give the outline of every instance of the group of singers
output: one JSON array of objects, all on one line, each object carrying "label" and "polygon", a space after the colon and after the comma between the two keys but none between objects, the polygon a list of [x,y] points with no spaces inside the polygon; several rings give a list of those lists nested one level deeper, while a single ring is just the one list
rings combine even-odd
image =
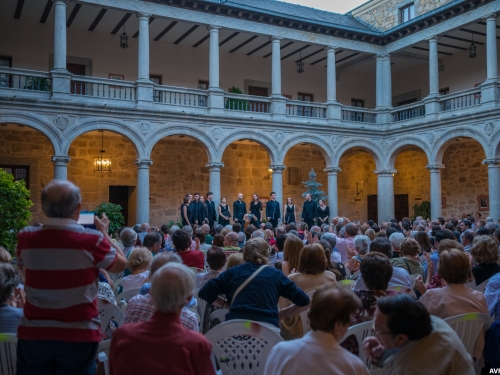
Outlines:
[{"label": "group of singers", "polygon": [[[265,216],[263,216],[263,207],[258,195],[254,193],[247,212],[247,205],[243,198],[243,194],[239,193],[238,198],[233,204],[232,213],[225,197],[222,197],[221,202],[217,209],[213,200],[213,192],[207,192],[206,199],[198,193],[188,194],[184,197],[183,203],[180,208],[182,225],[194,225],[209,224],[211,229],[216,222],[224,226],[230,224],[231,216],[234,223],[238,222],[244,225],[244,221],[249,219],[251,224],[258,228],[263,217],[275,228],[282,217],[279,202],[276,201],[276,193],[271,191],[270,198],[265,205]],[[325,223],[329,222],[330,211],[324,199],[318,199],[318,202],[312,200],[311,195],[306,193],[300,219],[306,223],[310,229],[314,225],[320,226]],[[287,198],[287,202],[283,211],[283,223],[289,223],[296,222],[296,208],[291,198]]]}]

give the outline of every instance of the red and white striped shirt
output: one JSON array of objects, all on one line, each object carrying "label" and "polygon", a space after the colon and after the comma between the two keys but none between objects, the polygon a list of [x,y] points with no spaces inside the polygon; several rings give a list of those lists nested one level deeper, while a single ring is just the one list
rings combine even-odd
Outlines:
[{"label": "red and white striped shirt", "polygon": [[62,219],[50,218],[42,228],[27,227],[18,233],[17,258],[19,264],[25,268],[25,281],[26,303],[24,309],[24,315],[18,330],[18,338],[28,340],[55,340],[73,342],[100,342],[100,323],[97,306],[98,276],[98,268],[110,269],[117,258],[116,252],[101,232],[83,227],[71,219]]}]

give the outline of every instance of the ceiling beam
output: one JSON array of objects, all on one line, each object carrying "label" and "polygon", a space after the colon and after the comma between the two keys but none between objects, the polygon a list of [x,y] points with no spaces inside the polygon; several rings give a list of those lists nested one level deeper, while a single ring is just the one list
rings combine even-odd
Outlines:
[{"label": "ceiling beam", "polygon": [[[280,50],[284,50],[282,49],[286,48],[294,43],[295,42],[289,42],[285,44],[280,47]],[[266,58],[272,55],[272,52],[267,54],[263,57]]]},{"label": "ceiling beam", "polygon": [[154,41],[158,41],[167,33],[179,22],[177,21],[172,21],[167,27],[154,38]]},{"label": "ceiling beam", "polygon": [[352,54],[347,56],[341,59],[336,61],[336,64],[346,60],[357,55],[359,55],[359,53],[354,53]]},{"label": "ceiling beam", "polygon": [[465,50],[464,51],[468,49],[468,48],[461,47],[453,45],[443,43],[439,43],[439,41],[437,44],[444,47],[453,48],[461,50]]},{"label": "ceiling beam", "polygon": [[42,16],[40,20],[40,23],[45,23],[49,15],[53,4],[52,0],[48,0],[44,9]]},{"label": "ceiling beam", "polygon": [[233,53],[239,49],[243,47],[247,44],[249,43],[258,37],[258,35],[254,35],[236,47],[231,50],[230,53]]},{"label": "ceiling beam", "polygon": [[102,8],[99,13],[88,30],[90,31],[94,31],[94,30],[97,26],[107,11],[107,9],[106,8]]},{"label": "ceiling beam", "polygon": [[306,49],[310,47],[311,45],[308,44],[308,45],[302,47],[296,50],[281,58],[281,60],[283,60],[297,53],[301,52],[301,51]]},{"label": "ceiling beam", "polygon": [[375,56],[370,54],[371,55],[367,55],[365,54],[342,64],[335,69],[337,73],[344,70],[351,68],[355,66],[371,60],[375,60]]},{"label": "ceiling beam", "polygon": [[124,16],[110,34],[115,35],[126,22],[128,19],[132,14],[133,13],[126,13]]},{"label": "ceiling beam", "polygon": [[263,48],[272,43],[272,41],[270,40],[266,42],[260,46],[256,48],[248,53],[247,52],[247,56],[249,56]]},{"label": "ceiling beam", "polygon": [[[150,17],[149,22],[150,25],[155,19],[155,17]],[[137,38],[139,34],[139,29],[133,36],[133,38]]]},{"label": "ceiling beam", "polygon": [[17,5],[15,10],[14,19],[20,19],[25,0],[18,0]]},{"label": "ceiling beam", "polygon": [[82,5],[83,4],[77,3],[73,9],[68,19],[67,20],[66,27],[69,28],[73,22],[80,9]]},{"label": "ceiling beam", "polygon": [[[311,63],[310,65],[314,65],[318,63],[327,59],[327,57],[324,57]],[[339,50],[335,52],[335,55],[339,54],[345,51],[343,50]]]},{"label": "ceiling beam", "polygon": [[325,48],[322,48],[306,56],[301,59],[294,61],[297,62],[298,62],[302,60],[302,61],[319,53],[325,50],[323,49]]},{"label": "ceiling beam", "polygon": [[[486,37],[486,33],[481,32],[469,29],[461,28],[458,30],[465,32],[467,32],[473,34],[480,35]],[[500,39],[500,37],[496,36],[498,37],[495,38]]]},{"label": "ceiling beam", "polygon": [[[470,40],[458,37],[447,35],[442,35],[442,37],[454,40],[470,43],[472,41]],[[475,41],[474,43],[478,45],[483,45],[486,43]]]},{"label": "ceiling beam", "polygon": [[396,58],[412,60],[420,60],[428,62],[428,56],[423,54],[406,51],[402,51],[394,53],[391,55]]},{"label": "ceiling beam", "polygon": [[[479,21],[481,22],[476,22],[479,24],[485,26],[487,25],[486,22]],[[499,29],[500,29],[500,26],[497,25],[496,28]]]},{"label": "ceiling beam", "polygon": [[210,34],[209,32],[206,36],[201,39],[196,43],[192,46],[195,48],[202,44],[204,42],[205,42],[208,38],[209,40]]},{"label": "ceiling beam", "polygon": [[175,41],[174,44],[178,44],[188,36],[195,30],[200,26],[198,25],[193,25],[191,28]]},{"label": "ceiling beam", "polygon": [[219,47],[223,45],[235,37],[239,34],[239,32],[235,32],[229,36],[225,39],[219,43]]},{"label": "ceiling beam", "polygon": [[[419,50],[426,51],[428,52],[430,50],[426,48],[413,46],[412,48],[411,46],[411,48]],[[438,54],[442,54],[444,55],[451,56],[454,54],[446,52],[438,51]]]}]

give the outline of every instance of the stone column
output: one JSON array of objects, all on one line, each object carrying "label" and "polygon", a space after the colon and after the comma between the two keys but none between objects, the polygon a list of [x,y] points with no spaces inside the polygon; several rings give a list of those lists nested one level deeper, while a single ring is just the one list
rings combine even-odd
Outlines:
[{"label": "stone column", "polygon": [[439,67],[438,52],[438,48],[437,44],[438,38],[434,36],[428,39],[429,47],[429,90],[430,88],[429,96],[439,96]]},{"label": "stone column", "polygon": [[398,171],[394,170],[375,170],[374,173],[378,175],[378,192],[377,196],[378,214],[378,221],[379,223],[393,219],[395,215],[394,196],[394,174]]},{"label": "stone column", "polygon": [[286,98],[283,97],[281,91],[281,51],[280,47],[282,38],[276,37],[272,37],[272,75],[271,112],[274,118],[280,119],[284,120],[286,116]]},{"label": "stone column", "polygon": [[377,115],[377,123],[387,123],[392,121],[390,110],[392,109],[392,84],[390,55],[383,54],[381,55],[377,55],[376,60],[376,108],[379,112]]},{"label": "stone column", "polygon": [[67,0],[54,0],[54,65],[51,71],[52,85],[52,100],[70,100],[70,90],[71,74],[66,70],[67,60],[67,48],[66,25],[66,18]]},{"label": "stone column", "polygon": [[212,25],[208,27],[210,35],[209,52],[209,74],[208,107],[211,114],[222,114],[224,111],[224,91],[220,89],[220,77],[219,54],[219,31],[220,27]]},{"label": "stone column", "polygon": [[67,174],[68,162],[70,161],[70,157],[66,155],[56,155],[52,156],[51,160],[54,164],[54,179],[65,180],[67,180]]},{"label": "stone column", "polygon": [[426,168],[430,170],[430,190],[431,212],[431,220],[434,220],[442,216],[442,203],[441,180],[441,169],[445,169],[445,166],[441,164],[434,164],[432,165],[427,165]]},{"label": "stone column", "polygon": [[138,53],[138,72],[136,96],[138,104],[142,106],[147,106],[152,104],[153,100],[153,95],[154,85],[150,78],[150,57],[149,34],[149,24],[150,14],[139,13],[137,16],[139,19]]},{"label": "stone column", "polygon": [[286,168],[286,166],[284,165],[270,165],[268,168],[272,170],[272,189],[276,194],[276,201],[279,202],[280,206],[281,214],[283,211],[284,206],[283,203],[282,180],[282,176],[283,172]]},{"label": "stone column", "polygon": [[336,98],[336,63],[335,59],[336,47],[328,46],[327,49],[327,104],[327,119],[341,120],[341,107]]},{"label": "stone column", "polygon": [[491,14],[486,17],[486,35],[487,74],[486,81],[481,86],[481,103],[483,107],[492,106],[497,106],[500,102],[500,90],[497,85],[498,79],[497,43],[496,34],[496,14]]},{"label": "stone column", "polygon": [[139,159],[135,161],[138,169],[137,172],[137,213],[136,211],[137,219],[137,223],[149,223],[149,166],[153,163],[152,160],[146,159]]},{"label": "stone column", "polygon": [[489,207],[490,211],[489,216],[493,218],[493,222],[497,224],[500,217],[500,159],[487,159],[482,162],[488,165],[488,178],[489,200]]},{"label": "stone column", "polygon": [[330,211],[330,218],[338,216],[338,194],[337,177],[338,173],[342,169],[338,167],[330,167],[323,170],[327,172],[328,180],[328,204]]},{"label": "stone column", "polygon": [[205,165],[209,170],[209,189],[213,194],[213,200],[216,205],[220,204],[221,196],[220,175],[221,169],[225,165],[221,162],[212,162]]}]

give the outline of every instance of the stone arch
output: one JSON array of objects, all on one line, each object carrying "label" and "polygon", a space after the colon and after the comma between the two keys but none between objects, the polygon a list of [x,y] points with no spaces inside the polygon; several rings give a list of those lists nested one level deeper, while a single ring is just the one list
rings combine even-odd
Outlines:
[{"label": "stone arch", "polygon": [[500,159],[500,128],[498,132],[493,138],[492,145],[493,151],[492,149],[493,154],[492,156],[497,159]]},{"label": "stone arch", "polygon": [[286,155],[292,148],[298,144],[303,143],[308,143],[313,145],[317,147],[321,152],[325,159],[326,168],[329,168],[331,165],[331,153],[329,144],[319,137],[312,135],[306,135],[302,134],[293,137],[287,140],[281,147],[281,152],[280,159],[284,160]]},{"label": "stone arch", "polygon": [[23,125],[29,127],[38,131],[44,135],[48,139],[52,146],[55,155],[59,155],[63,154],[63,141],[59,133],[56,129],[55,125],[49,123],[39,118],[28,113],[18,113],[14,114],[4,113],[0,115],[0,124],[10,124]]},{"label": "stone arch", "polygon": [[222,139],[218,148],[217,153],[218,160],[222,160],[222,156],[229,145],[234,142],[239,140],[246,139],[254,141],[263,147],[268,152],[270,159],[271,165],[279,165],[283,163],[278,147],[270,136],[266,134],[253,131],[252,130],[243,132],[233,133]]},{"label": "stone arch", "polygon": [[412,147],[417,147],[426,154],[428,164],[431,164],[431,152],[429,146],[423,141],[417,138],[412,137],[399,140],[393,144],[386,153],[389,157],[385,159],[384,169],[394,169],[395,162],[398,155],[402,152]]},{"label": "stone arch", "polygon": [[207,153],[208,162],[218,161],[216,151],[217,147],[213,140],[206,135],[204,131],[197,129],[193,127],[189,128],[184,126],[175,126],[171,127],[160,129],[151,135],[148,140],[145,149],[145,155],[150,159],[153,148],[163,138],[175,135],[184,135],[193,139],[199,142]]},{"label": "stone arch", "polygon": [[432,151],[430,160],[438,164],[442,164],[443,156],[447,148],[451,142],[457,138],[461,137],[465,137],[470,138],[478,142],[481,146],[487,158],[491,155],[489,144],[487,140],[482,133],[474,129],[466,129],[462,128],[453,131],[449,133],[445,133],[444,135],[437,139]]},{"label": "stone arch", "polygon": [[133,146],[137,154],[137,159],[146,159],[150,155],[144,153],[144,142],[139,133],[130,128],[128,124],[122,121],[106,119],[90,119],[89,121],[83,122],[76,127],[72,128],[65,134],[65,138],[63,142],[63,148],[64,154],[67,154],[71,145],[75,139],[81,135],[91,131],[106,130],[116,133],[123,136],[129,140]]},{"label": "stone arch", "polygon": [[341,158],[348,152],[358,149],[365,151],[370,154],[373,158],[375,162],[377,169],[383,169],[383,160],[382,153],[376,144],[370,140],[357,140],[353,142],[348,141],[339,146],[334,154],[332,160],[332,166],[339,166]]}]

